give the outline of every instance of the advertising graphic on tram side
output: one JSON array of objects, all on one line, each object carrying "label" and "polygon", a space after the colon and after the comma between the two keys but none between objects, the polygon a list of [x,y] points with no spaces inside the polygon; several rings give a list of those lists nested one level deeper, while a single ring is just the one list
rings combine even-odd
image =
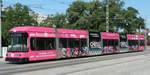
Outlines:
[{"label": "advertising graphic on tram side", "polygon": [[101,36],[100,32],[91,32],[90,30],[89,35],[89,54],[92,55],[98,55],[102,54],[102,50],[104,49],[102,49]]},{"label": "advertising graphic on tram side", "polygon": [[121,34],[119,35],[120,41],[120,52],[128,52],[128,44],[127,35],[125,34]]},{"label": "advertising graphic on tram side", "polygon": [[143,51],[146,49],[145,42],[145,37],[142,35],[130,35],[132,34],[124,35],[119,35],[118,33],[102,32],[96,32],[81,30],[61,29],[49,28],[43,27],[26,26],[22,27],[18,27],[12,28],[9,32],[9,38],[10,44],[8,47],[8,49],[6,55],[6,61],[13,62],[25,62],[32,61],[47,60],[54,59],[67,58],[74,57],[89,56],[94,55],[109,54],[123,52],[139,51]]}]

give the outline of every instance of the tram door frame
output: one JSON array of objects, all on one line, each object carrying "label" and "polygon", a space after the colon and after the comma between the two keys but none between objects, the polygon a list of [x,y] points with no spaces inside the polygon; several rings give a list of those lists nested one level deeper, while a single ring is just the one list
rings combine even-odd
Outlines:
[{"label": "tram door frame", "polygon": [[[101,39],[101,33],[97,31],[89,31],[88,35],[89,37],[89,41],[88,39],[89,45],[89,55],[101,55],[103,50],[102,39],[101,41],[102,37]],[[91,43],[93,40],[94,46],[91,46]],[[96,40],[94,40],[95,37]]]},{"label": "tram door frame", "polygon": [[[127,34],[119,34],[119,48],[120,52],[128,52],[128,46],[129,46],[128,43],[128,39]],[[125,44],[127,47],[123,46],[125,47],[121,47],[121,36],[125,36],[126,38]],[[125,49],[120,49],[123,48]]]}]

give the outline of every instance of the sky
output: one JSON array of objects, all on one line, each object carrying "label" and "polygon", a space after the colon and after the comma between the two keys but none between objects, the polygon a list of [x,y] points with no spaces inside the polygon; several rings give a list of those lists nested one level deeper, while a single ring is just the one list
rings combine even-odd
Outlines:
[{"label": "sky", "polygon": [[[77,1],[75,0],[3,0],[3,6],[6,7],[10,5],[12,5],[18,2],[24,5],[26,5],[30,7],[33,11],[46,15],[51,14],[56,14],[57,12],[60,13],[65,13],[66,11],[66,10],[73,1]],[[150,0],[124,0],[125,2],[125,7],[127,7],[131,6],[138,10],[140,14],[140,16],[144,18],[146,21],[147,28],[149,28],[150,30],[150,3],[149,5],[150,1]],[[84,1],[93,1],[91,0],[81,0]],[[99,0],[101,1],[103,0]]]}]

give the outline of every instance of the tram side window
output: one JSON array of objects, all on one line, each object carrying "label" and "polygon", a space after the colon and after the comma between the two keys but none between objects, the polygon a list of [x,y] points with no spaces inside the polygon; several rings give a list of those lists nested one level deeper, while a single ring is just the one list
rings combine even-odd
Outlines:
[{"label": "tram side window", "polygon": [[107,42],[109,41],[104,39],[103,42],[103,46],[107,46],[109,44]]},{"label": "tram side window", "polygon": [[55,50],[56,48],[55,38],[46,38],[45,40],[46,44],[45,45],[45,49],[43,50]]},{"label": "tram side window", "polygon": [[129,40],[128,42],[130,47],[131,46],[133,45],[133,40]]},{"label": "tram side window", "polygon": [[59,47],[62,48],[67,48],[67,40],[69,39],[59,39],[60,43],[59,41]]},{"label": "tram side window", "polygon": [[138,40],[129,40],[128,43],[129,41],[129,46],[138,45]]},{"label": "tram side window", "polygon": [[81,43],[80,44],[80,39],[68,39],[68,46],[67,47],[74,48],[77,47],[75,48],[79,48]]},{"label": "tram side window", "polygon": [[63,47],[68,48],[74,48],[77,47],[75,48],[86,47],[87,45],[87,40],[85,39],[67,39],[66,41],[62,42],[64,44]]},{"label": "tram side window", "polygon": [[139,45],[139,44],[138,40],[135,40],[135,45]]},{"label": "tram side window", "polygon": [[106,46],[118,46],[118,40],[112,40],[104,39],[103,41],[103,45]]},{"label": "tram side window", "polygon": [[31,38],[31,50],[55,50],[55,39],[53,38]]},{"label": "tram side window", "polygon": [[80,45],[81,43],[81,47],[86,47],[87,45],[87,40],[85,39],[80,39],[81,41]]},{"label": "tram side window", "polygon": [[118,40],[114,40],[114,46],[118,46]]},{"label": "tram side window", "polygon": [[108,46],[113,46],[114,42],[114,40],[108,40]]},{"label": "tram side window", "polygon": [[140,40],[140,42],[139,40],[140,46],[145,46],[145,41],[144,40]]},{"label": "tram side window", "polygon": [[108,47],[109,46],[118,46],[118,40],[107,40]]},{"label": "tram side window", "polygon": [[139,45],[139,44],[138,40],[133,40],[133,45]]},{"label": "tram side window", "polygon": [[68,39],[68,47],[73,48],[74,46],[73,39]]},{"label": "tram side window", "polygon": [[79,48],[80,46],[80,39],[73,39],[74,47],[75,47]]}]

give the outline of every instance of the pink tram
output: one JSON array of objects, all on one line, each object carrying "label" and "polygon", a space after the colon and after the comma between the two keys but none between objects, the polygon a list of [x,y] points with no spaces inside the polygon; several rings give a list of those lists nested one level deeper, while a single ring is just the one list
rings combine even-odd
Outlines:
[{"label": "pink tram", "polygon": [[13,62],[23,62],[34,61],[45,60],[56,59],[65,58],[76,57],[85,56],[96,55],[107,54],[124,52],[137,51],[144,51],[146,47],[145,46],[145,40],[144,36],[140,35],[126,35],[125,40],[124,37],[120,37],[120,35],[116,33],[98,32],[94,32],[82,30],[78,30],[62,29],[49,28],[43,27],[38,27],[26,26],[24,27],[18,27],[12,28],[9,32],[10,44],[8,47],[7,53],[6,56],[6,61]]},{"label": "pink tram", "polygon": [[146,46],[145,48],[145,37],[142,35],[133,35],[129,34],[127,35],[128,39],[128,50],[131,51],[141,51],[145,50]]}]

